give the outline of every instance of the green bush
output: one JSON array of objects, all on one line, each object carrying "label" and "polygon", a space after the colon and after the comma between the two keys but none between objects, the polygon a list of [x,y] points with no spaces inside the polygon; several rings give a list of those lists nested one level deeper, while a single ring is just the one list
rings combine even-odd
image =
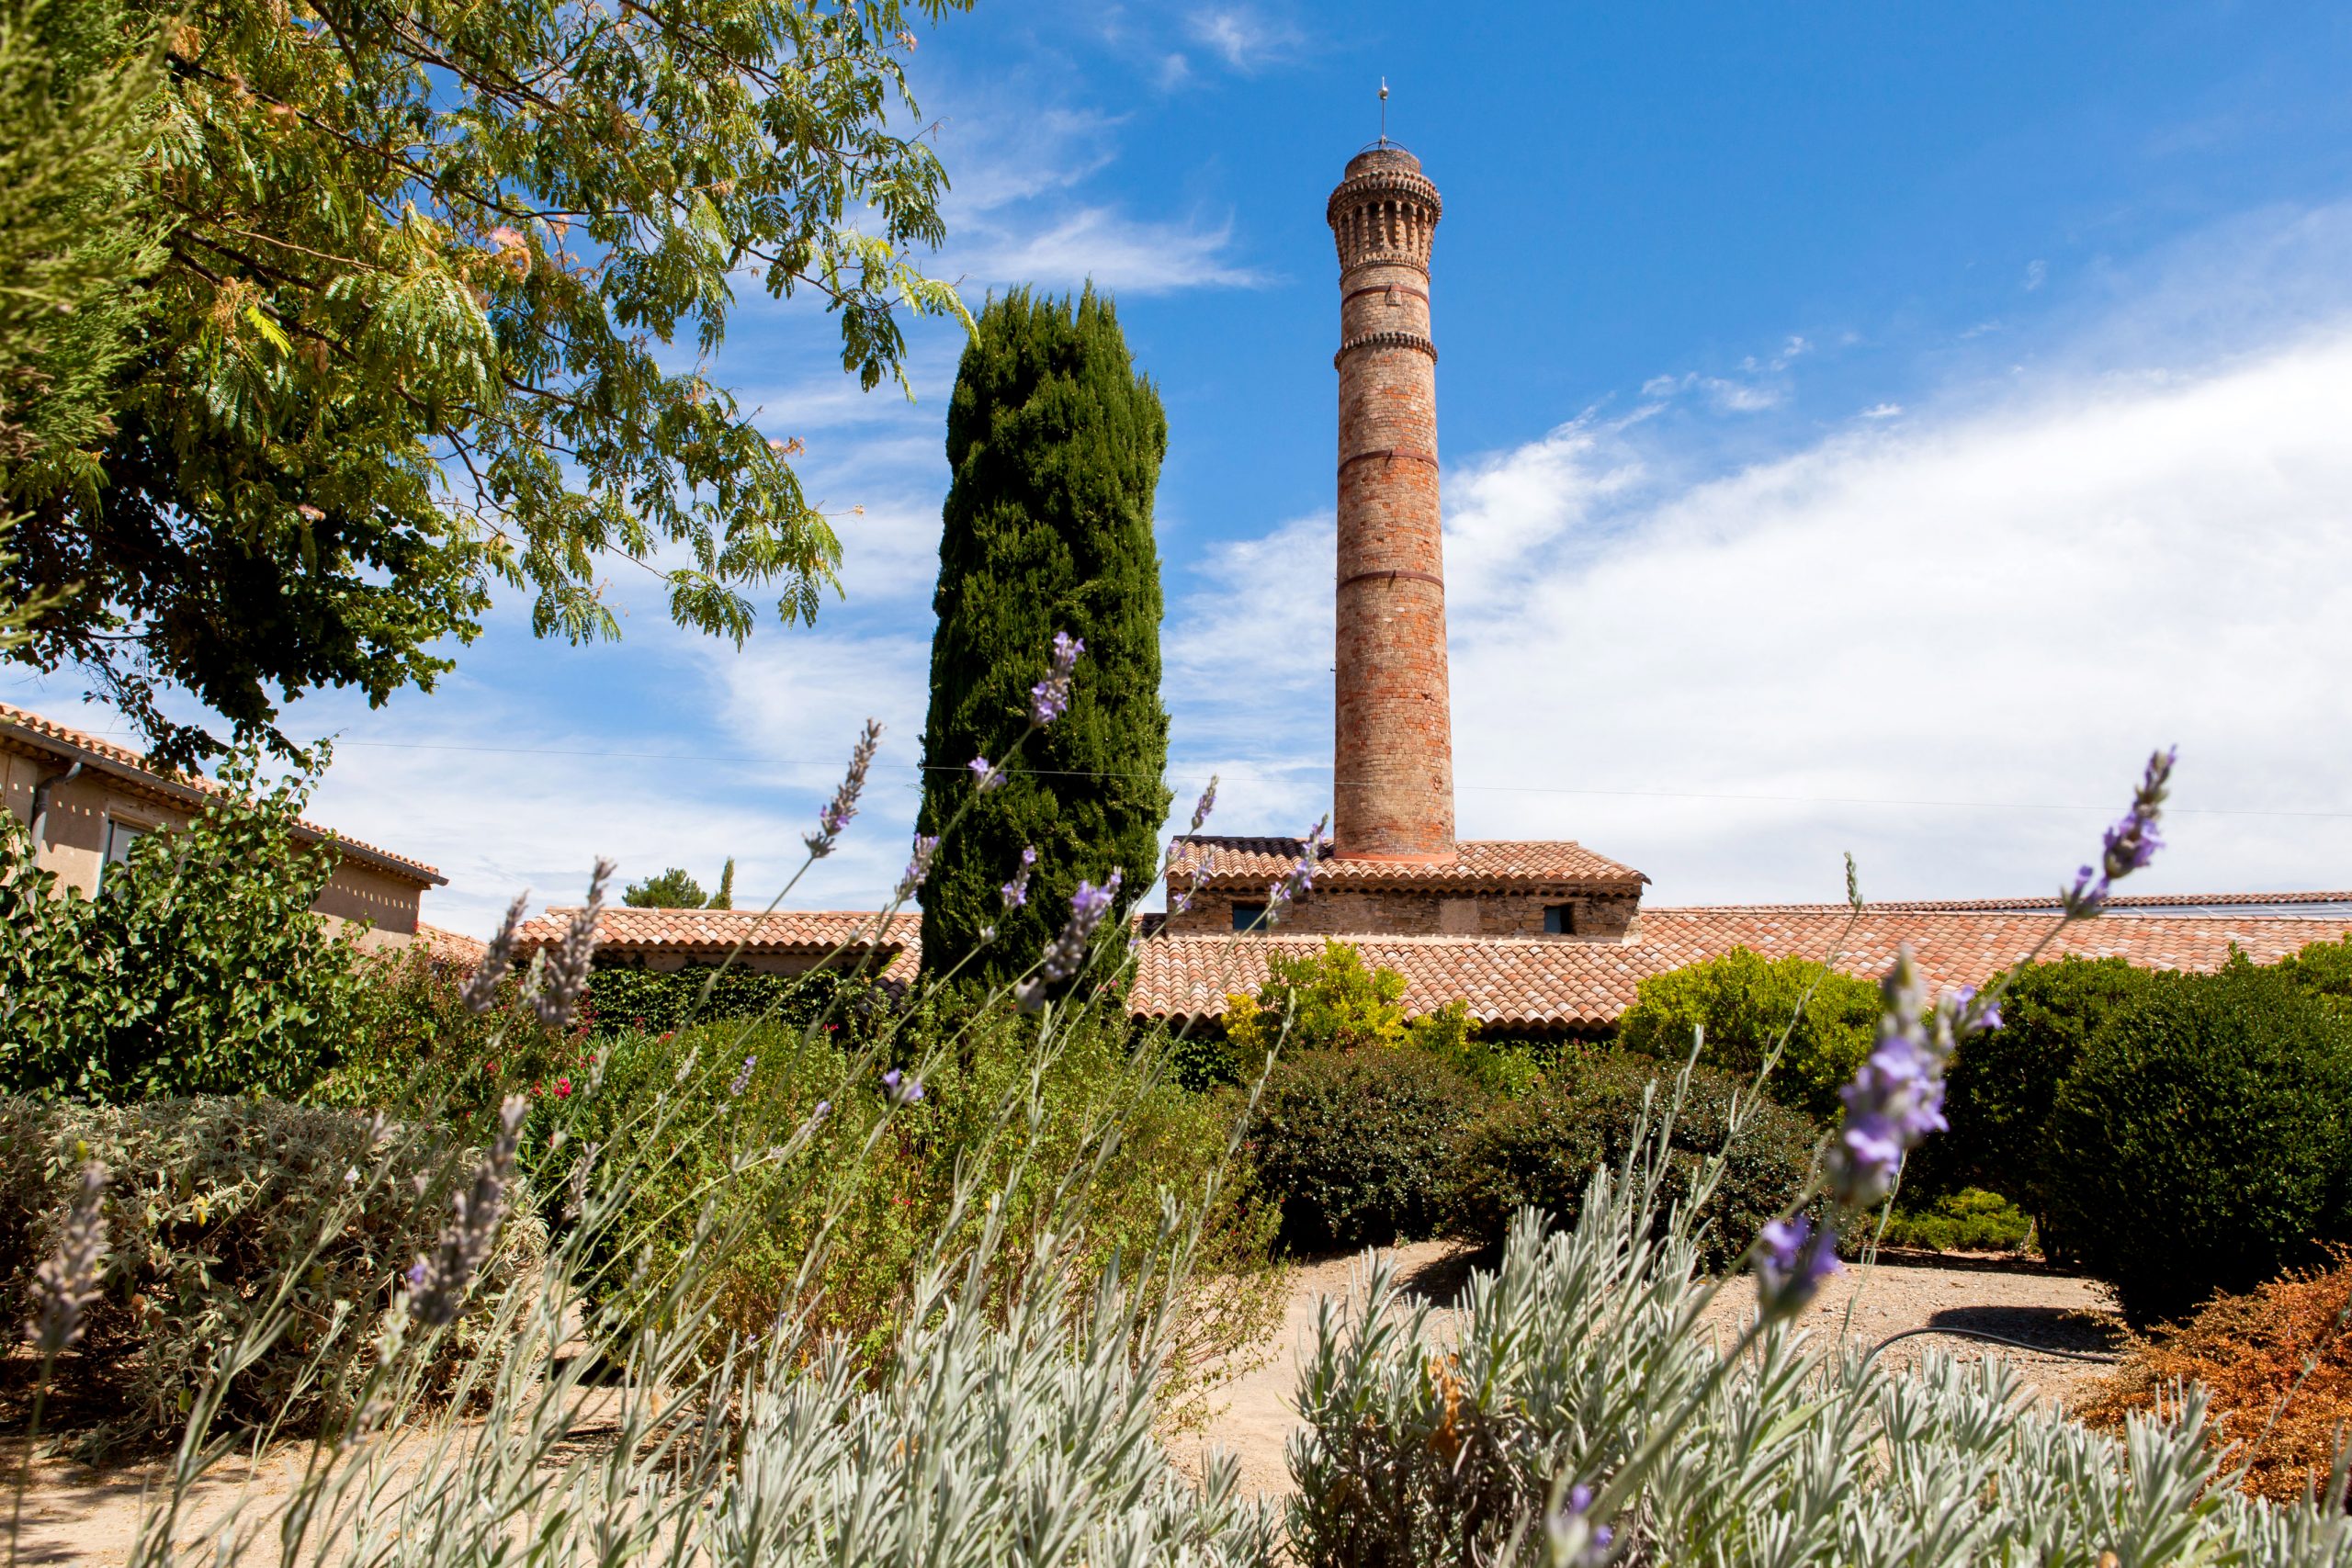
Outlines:
[{"label": "green bush", "polygon": [[2352,1029],[2275,968],[2258,968],[2239,958],[2215,975],[2149,975],[2139,995],[2097,1029],[2059,1096],[2051,1122],[2050,1237],[2090,1272],[2114,1284],[2126,1313],[2143,1321],[2192,1309],[2216,1290],[2246,1291],[2290,1268],[2324,1261],[2323,1243],[2352,1238],[2346,1211],[2347,1156],[2352,1156]]},{"label": "green bush", "polygon": [[2080,1061],[2087,1040],[2104,1021],[2140,995],[2150,975],[2120,958],[2090,959],[2071,956],[2026,967],[2002,995],[2003,1027],[1962,1043],[1948,1068],[1945,1110],[1950,1130],[1923,1143],[1905,1170],[1905,1191],[1922,1199],[1951,1195],[1965,1188],[1979,1187],[2007,1195],[2046,1225],[2051,1205],[2048,1123],[2061,1088]]},{"label": "green bush", "polygon": [[360,967],[367,987],[356,1010],[356,1027],[334,1067],[301,1097],[311,1104],[440,1116],[462,1125],[484,1127],[506,1094],[570,1094],[572,1081],[584,1081],[593,1060],[585,1024],[560,1030],[544,1024],[520,997],[520,976],[511,973],[499,984],[496,1005],[479,1015],[464,1006],[460,993],[468,975],[415,946],[371,956]]},{"label": "green bush", "polygon": [[[1594,1171],[1623,1163],[1645,1118],[1654,1134],[1674,1096],[1677,1072],[1636,1053],[1615,1053],[1568,1066],[1546,1079],[1533,1093],[1489,1111],[1464,1134],[1447,1216],[1449,1230],[1483,1244],[1500,1245],[1512,1215],[1523,1206],[1538,1206],[1563,1224],[1574,1224]],[[1816,1136],[1815,1123],[1801,1114],[1766,1100],[1754,1104],[1745,1135],[1734,1149],[1702,1217],[1702,1263],[1711,1270],[1729,1267],[1757,1233],[1803,1187]],[[1735,1093],[1748,1094],[1747,1080],[1699,1066],[1670,1128],[1664,1201],[1669,1205],[1682,1195],[1701,1161],[1725,1146]]]},{"label": "green bush", "polygon": [[1251,1135],[1260,1185],[1281,1203],[1283,1237],[1293,1247],[1307,1250],[1383,1244],[1433,1232],[1441,1213],[1457,1136],[1489,1099],[1475,1083],[1432,1053],[1401,1046],[1342,1050],[1310,1050],[1283,1056],[1270,1074]]},{"label": "green bush", "polygon": [[2352,933],[2336,941],[2313,942],[2275,965],[2296,987],[2331,1008],[2340,1016],[2352,1020]]},{"label": "green bush", "polygon": [[[273,1315],[272,1289],[284,1284],[293,1325],[229,1386],[223,1414],[255,1427],[278,1419],[297,1432],[339,1422],[377,1349],[376,1326],[402,1271],[434,1246],[451,1212],[452,1183],[469,1178],[479,1155],[394,1126],[379,1137],[371,1118],[266,1100],[155,1100],[126,1107],[0,1099],[0,1288],[7,1323],[24,1322],[33,1269],[49,1253],[84,1161],[98,1159],[112,1175],[103,1208],[111,1245],[102,1298],[89,1312],[77,1361],[91,1398],[121,1402],[111,1432],[160,1438],[175,1434],[198,1389],[214,1379],[240,1337]],[[526,1282],[544,1252],[545,1230],[520,1202],[482,1284],[485,1297]],[[477,1314],[438,1345],[437,1377],[488,1348],[469,1331]]]},{"label": "green bush", "polygon": [[815,1022],[859,1043],[872,1038],[899,1005],[897,988],[856,969],[822,969],[793,976],[696,967],[663,972],[614,965],[593,968],[583,1018],[594,1033],[606,1036],[632,1030],[660,1034],[696,1022],[765,1018],[797,1028]]},{"label": "green bush", "polygon": [[107,867],[102,895],[87,898],[36,866],[26,826],[0,812],[0,1092],[127,1100],[205,1093],[298,1094],[331,1065],[354,1030],[365,987],[353,934],[331,937],[311,908],[335,863],[330,844],[302,845],[293,830],[314,774],[289,777],[263,791],[251,754],[233,758],[220,770],[220,788],[185,828],[141,836],[122,863]]},{"label": "green bush", "polygon": [[1704,1029],[1703,1064],[1750,1079],[1797,1013],[1799,1002],[1811,993],[1767,1088],[1777,1100],[1824,1121],[1839,1113],[1838,1093],[1870,1051],[1883,1003],[1877,986],[1794,956],[1769,962],[1747,948],[1735,948],[1728,953],[1640,981],[1635,1002],[1619,1020],[1617,1038],[1623,1048],[1677,1064],[1690,1055],[1695,1030]]},{"label": "green bush", "polygon": [[1885,1246],[1938,1250],[2024,1252],[2035,1228],[2030,1214],[2005,1197],[1973,1186],[1917,1209],[1896,1207],[1881,1239]]},{"label": "green bush", "polygon": [[[711,1282],[715,1339],[764,1333],[787,1303],[806,1310],[811,1327],[842,1337],[867,1356],[887,1350],[924,1251],[944,1236],[967,1242],[983,1216],[967,1211],[951,1224],[958,1180],[1003,1189],[995,1216],[1009,1227],[998,1292],[1031,1262],[1024,1249],[1058,1220],[1073,1232],[1058,1257],[1088,1286],[1118,1258],[1125,1275],[1165,1260],[1161,1193],[1196,1199],[1227,1153],[1237,1107],[1227,1098],[1190,1094],[1170,1080],[1165,1033],[1136,1031],[1115,1009],[1082,1013],[1041,1054],[1037,1022],[1003,1004],[978,1010],[958,998],[920,1004],[877,1053],[846,1043],[821,1024],[715,1022],[660,1035],[630,1032],[613,1038],[602,1081],[536,1106],[527,1142],[542,1145],[560,1128],[571,1150],[594,1145],[639,1172],[612,1247],[627,1251],[650,1242],[655,1279],[697,1244],[695,1219],[708,1204],[711,1225],[745,1227]],[[1269,1258],[1276,1214],[1252,1192],[1246,1168],[1233,1171],[1204,1224],[1202,1278],[1217,1277],[1185,1317],[1187,1358],[1194,1363],[1263,1329],[1279,1311],[1279,1280]],[[1057,1212],[1057,1180],[1105,1133],[1114,1134],[1080,1216]],[[680,1091],[704,1109],[662,1134],[662,1147],[637,1147],[639,1107]],[[893,1109],[879,1077],[890,1066],[921,1076],[922,1099]],[[1007,1126],[996,1117],[1034,1073],[1040,1118]],[[812,1137],[789,1158],[760,1157],[790,1143],[822,1101],[829,1105]],[[830,1223],[833,1235],[814,1279],[797,1280],[819,1231]]]}]

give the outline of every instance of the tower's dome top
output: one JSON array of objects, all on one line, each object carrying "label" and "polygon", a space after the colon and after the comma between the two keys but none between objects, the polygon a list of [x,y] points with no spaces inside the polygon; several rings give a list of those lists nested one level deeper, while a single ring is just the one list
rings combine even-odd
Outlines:
[{"label": "tower's dome top", "polygon": [[1343,177],[1351,179],[1363,174],[1376,170],[1404,172],[1418,175],[1421,173],[1421,165],[1416,156],[1401,145],[1383,140],[1359,152],[1348,164]]}]

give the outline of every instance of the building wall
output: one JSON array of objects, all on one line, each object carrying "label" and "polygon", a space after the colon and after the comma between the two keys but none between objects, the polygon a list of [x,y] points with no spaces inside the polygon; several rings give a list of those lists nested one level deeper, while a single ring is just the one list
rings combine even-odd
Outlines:
[{"label": "building wall", "polygon": [[[93,897],[100,883],[110,821],[143,831],[183,826],[190,815],[185,807],[134,789],[111,776],[86,772],[51,790],[44,844],[37,850],[36,863],[58,875],[63,885]],[[313,908],[335,932],[351,921],[373,922],[360,940],[368,949],[405,946],[415,939],[422,888],[356,860],[338,863]],[[28,826],[40,782],[62,771],[56,760],[9,753],[0,753],[0,782],[9,813]]]},{"label": "building wall", "polygon": [[[1326,889],[1313,893],[1286,914],[1279,928],[1286,934],[1396,936],[1446,935],[1544,938],[1546,908],[1568,906],[1574,932],[1552,940],[1623,943],[1638,937],[1638,896],[1600,895],[1538,885],[1502,890],[1453,891]],[[1180,934],[1210,934],[1232,931],[1235,894],[1204,890],[1185,913],[1169,915],[1165,930]]]}]

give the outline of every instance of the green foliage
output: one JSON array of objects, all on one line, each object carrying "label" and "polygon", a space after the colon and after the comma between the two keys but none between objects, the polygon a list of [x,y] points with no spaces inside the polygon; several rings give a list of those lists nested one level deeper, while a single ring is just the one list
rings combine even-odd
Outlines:
[{"label": "green foliage", "polygon": [[[1224,1099],[1192,1095],[1165,1079],[1165,1035],[1131,1030],[1116,1009],[1093,1009],[1041,1059],[1035,1022],[1000,1004],[976,1011],[954,998],[925,1002],[879,1043],[828,1028],[826,1013],[843,1014],[857,993],[822,977],[791,1008],[805,1022],[713,1023],[673,1032],[616,1035],[601,1084],[560,1104],[542,1101],[531,1129],[537,1140],[560,1126],[574,1148],[594,1143],[645,1166],[620,1235],[651,1241],[656,1273],[700,1242],[689,1220],[707,1201],[718,1204],[707,1227],[750,1216],[756,1222],[712,1283],[714,1331],[758,1335],[788,1302],[808,1312],[813,1325],[878,1354],[903,1327],[904,1294],[928,1247],[991,1216],[1008,1225],[1010,1241],[990,1291],[1006,1291],[1033,1262],[1024,1252],[1069,1218],[1056,1185],[1091,1142],[1115,1128],[1115,1143],[1095,1172],[1079,1229],[1055,1245],[1057,1257],[1081,1280],[1100,1280],[1114,1261],[1128,1275],[1167,1262],[1161,1196],[1196,1196],[1225,1156],[1235,1108]],[[1187,1316],[1185,1359],[1195,1361],[1265,1328],[1279,1311],[1279,1279],[1266,1257],[1276,1215],[1241,1182],[1229,1186],[1206,1218],[1202,1269],[1217,1279]],[[688,1131],[662,1130],[660,1149],[632,1149],[639,1109],[674,1086],[709,1113]],[[921,1101],[893,1109],[877,1075],[886,1062],[925,1062]],[[743,1156],[788,1144],[821,1100],[830,1106],[815,1134],[790,1157],[742,1168]],[[953,1213],[957,1181],[978,1179],[1001,1194],[993,1216]],[[1001,1107],[1035,1076],[1035,1121],[1007,1125]],[[799,1278],[831,1214],[831,1240],[813,1278]],[[731,1088],[748,1055],[753,1063],[740,1097]]]},{"label": "green foliage", "polygon": [[315,774],[290,774],[264,791],[250,753],[222,766],[217,789],[186,827],[142,836],[123,863],[107,867],[101,896],[91,899],[36,866],[26,826],[0,813],[0,1092],[124,1100],[204,1093],[297,1095],[332,1064],[356,1030],[365,989],[354,932],[331,937],[311,909],[335,861],[330,841],[305,846],[293,829]]},{"label": "green foliage", "polygon": [[1939,1250],[2023,1252],[2035,1231],[2031,1217],[2006,1196],[1972,1187],[1936,1200],[1925,1208],[1896,1207],[1880,1241],[1886,1246]]},{"label": "green foliage", "polygon": [[623,895],[623,905],[633,908],[701,908],[707,906],[708,897],[684,868],[670,867],[655,876],[628,885]]},{"label": "green foliage", "polygon": [[819,297],[840,321],[842,366],[869,389],[901,368],[906,314],[966,315],[951,288],[922,277],[909,258],[940,242],[942,171],[904,87],[909,14],[963,9],[966,0],[808,6],[780,0],[693,0],[628,17],[544,0],[486,7],[431,1],[387,17],[341,0],[292,9],[261,0],[135,1],[98,57],[148,62],[147,28],[161,29],[170,68],[142,110],[143,142],[103,192],[109,218],[86,232],[123,251],[159,239],[164,265],[132,298],[129,358],[107,378],[108,432],[89,456],[61,449],[10,474],[7,499],[26,513],[22,559],[1,590],[24,597],[75,581],[88,591],[41,614],[20,657],[44,670],[77,664],[179,762],[220,745],[208,732],[168,723],[153,701],[159,682],[175,682],[237,726],[267,728],[283,699],[325,685],[356,686],[376,704],[450,667],[437,639],[470,640],[499,582],[532,594],[533,629],[579,641],[619,635],[600,581],[613,555],[658,571],[678,624],[741,639],[756,619],[749,593],[774,585],[784,621],[812,618],[841,547],[789,466],[797,440],[774,439],[702,366],[723,340],[738,285]]},{"label": "green foliage", "polygon": [[1962,1042],[1948,1068],[1945,1111],[1950,1129],[1922,1144],[1906,1168],[1904,1186],[1916,1194],[1948,1195],[1973,1185],[2007,1194],[2046,1224],[2052,1203],[2048,1123],[2061,1088],[2081,1060],[2086,1042],[2102,1022],[2142,993],[2149,975],[2120,958],[2089,959],[2069,956],[2025,967],[2001,995],[2002,1028]]},{"label": "green foliage", "polygon": [[603,965],[593,970],[583,1015],[591,1030],[601,1036],[633,1031],[658,1033],[678,1031],[695,1022],[764,1019],[797,1029],[812,1027],[833,1037],[835,1046],[864,1048],[892,1024],[902,999],[898,991],[856,968],[822,969],[794,976],[734,969],[690,968],[665,972]]},{"label": "green foliage", "polygon": [[[111,1174],[104,1208],[111,1246],[103,1293],[90,1312],[79,1361],[92,1397],[118,1408],[113,1432],[162,1439],[175,1435],[199,1390],[231,1367],[238,1342],[283,1312],[292,1320],[229,1385],[225,1412],[237,1424],[300,1432],[341,1422],[379,1348],[373,1324],[413,1259],[431,1250],[449,1213],[454,1184],[476,1160],[469,1151],[379,1135],[369,1117],[265,1100],[202,1098],[112,1107],[0,1098],[0,1280],[7,1322],[25,1319],[33,1269],[52,1249],[55,1228],[85,1160],[98,1159]],[[545,1233],[525,1210],[508,1223],[484,1283],[491,1296],[529,1277],[544,1249]],[[435,1348],[435,1381],[445,1382],[458,1365],[496,1347],[463,1326]]]},{"label": "green foliage", "polygon": [[1402,1045],[1411,1033],[1400,1003],[1408,983],[1400,973],[1384,968],[1367,968],[1354,945],[1327,938],[1322,953],[1292,957],[1277,952],[1268,954],[1268,979],[1256,996],[1228,995],[1224,1028],[1245,1061],[1261,1059],[1279,1041],[1290,1048],[1349,1050]]},{"label": "green foliage", "polygon": [[312,1104],[437,1117],[488,1135],[492,1115],[507,1094],[563,1098],[588,1077],[594,1063],[584,1021],[564,1031],[547,1026],[520,997],[522,976],[510,972],[498,987],[495,1005],[478,1014],[464,1005],[460,992],[467,976],[413,946],[370,956],[360,966],[366,987],[354,1014],[355,1022],[334,1067],[301,1097]]},{"label": "green foliage", "polygon": [[[1448,1207],[1448,1228],[1470,1239],[1498,1246],[1516,1211],[1532,1204],[1566,1224],[1577,1221],[1588,1185],[1598,1169],[1621,1166],[1646,1129],[1654,1141],[1676,1100],[1676,1075],[1654,1059],[1633,1054],[1611,1054],[1568,1065],[1522,1098],[1493,1108],[1465,1132]],[[1702,1268],[1725,1269],[1743,1252],[1758,1230],[1795,1196],[1806,1179],[1817,1134],[1811,1120],[1767,1100],[1754,1105],[1744,1136],[1728,1150],[1719,1179],[1699,1217],[1705,1228],[1696,1235]],[[1669,1127],[1662,1174],[1662,1206],[1686,1199],[1701,1165],[1728,1144],[1735,1096],[1752,1097],[1747,1078],[1697,1066]]]},{"label": "green foliage", "polygon": [[[74,467],[83,452],[110,434],[108,385],[130,348],[130,336],[149,308],[139,285],[164,259],[150,223],[124,220],[123,205],[131,183],[126,172],[143,132],[141,107],[161,81],[153,42],[117,0],[9,0],[0,6],[0,499],[13,493],[10,479],[28,462]],[[66,582],[51,578],[43,608],[54,610]]]},{"label": "green foliage", "polygon": [[1767,1086],[1780,1102],[1826,1121],[1839,1113],[1838,1091],[1869,1053],[1882,1006],[1877,987],[1793,955],[1770,962],[1745,947],[1640,981],[1635,1003],[1619,1020],[1618,1040],[1627,1049],[1675,1063],[1690,1055],[1695,1029],[1704,1026],[1703,1064],[1751,1078],[1804,1003],[1783,1054]]},{"label": "green foliage", "polygon": [[2237,960],[2212,976],[2159,973],[2090,1036],[2078,1066],[2060,1089],[2051,1122],[2050,1240],[2090,1272],[2113,1283],[2125,1312],[2143,1320],[2184,1313],[2217,1290],[2245,1291],[2290,1268],[2321,1261],[2323,1242],[2352,1239],[2346,1207],[2346,1157],[2352,1157],[2352,1029],[2281,974]]},{"label": "green foliage", "polygon": [[1282,1207],[1282,1234],[1287,1244],[1305,1250],[1378,1245],[1432,1233],[1442,1212],[1460,1131],[1488,1101],[1476,1084],[1433,1054],[1409,1049],[1309,1049],[1292,1054],[1287,1048],[1269,1076],[1250,1136],[1260,1184]]},{"label": "green foliage", "polygon": [[[944,504],[919,832],[944,836],[922,896],[924,965],[938,974],[956,967],[980,984],[1007,980],[1027,966],[1067,917],[1075,885],[1121,870],[1130,897],[1139,897],[1158,874],[1159,831],[1166,818],[1167,716],[1159,699],[1161,592],[1151,508],[1168,430],[1157,393],[1135,370],[1111,302],[1089,289],[1077,300],[1034,298],[1024,289],[989,303],[964,354],[948,414],[949,491]],[[1001,784],[981,795],[967,766],[978,755],[1001,764],[1026,725],[1031,688],[1043,677],[1057,630],[1084,641],[1069,713],[1029,739]],[[1040,855],[1027,903],[1008,910],[1000,894],[1029,845]]]},{"label": "green foliage", "polygon": [[725,910],[732,909],[735,874],[735,858],[729,855],[724,863],[718,888],[707,900],[706,907],[713,909]]},{"label": "green foliage", "polygon": [[2347,1019],[2352,1019],[2352,933],[2335,941],[2313,942],[2274,965],[2288,981]]}]

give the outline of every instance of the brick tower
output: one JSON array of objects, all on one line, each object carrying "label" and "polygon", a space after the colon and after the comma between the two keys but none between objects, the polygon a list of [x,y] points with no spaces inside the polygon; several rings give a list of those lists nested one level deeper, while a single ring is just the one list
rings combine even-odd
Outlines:
[{"label": "brick tower", "polygon": [[1340,265],[1341,343],[1334,360],[1339,377],[1337,622],[1335,672],[1335,850],[1342,857],[1405,861],[1451,860],[1455,847],[1441,517],[1428,262],[1442,203],[1414,155],[1385,141],[1353,157],[1326,206]]}]

